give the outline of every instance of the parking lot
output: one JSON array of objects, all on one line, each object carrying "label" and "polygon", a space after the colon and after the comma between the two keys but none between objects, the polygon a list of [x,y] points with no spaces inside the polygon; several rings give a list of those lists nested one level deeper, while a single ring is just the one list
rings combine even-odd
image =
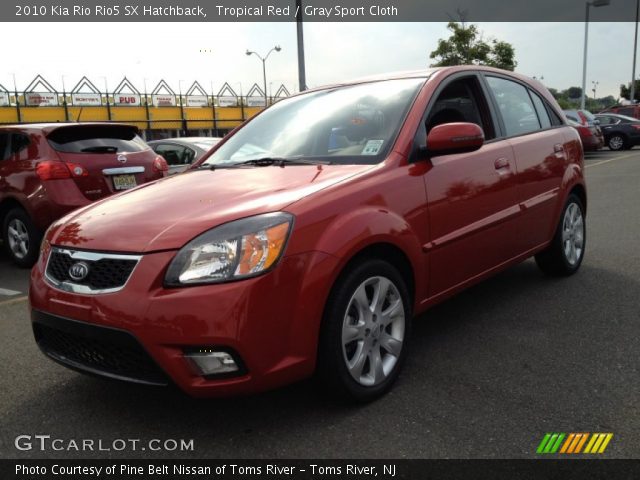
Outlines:
[{"label": "parking lot", "polygon": [[[587,252],[581,271],[569,279],[544,278],[531,259],[433,309],[415,321],[410,356],[396,388],[383,399],[365,406],[345,406],[321,394],[310,381],[253,397],[225,400],[194,400],[173,389],[140,387],[82,376],[53,363],[39,353],[31,335],[26,298],[29,272],[15,268],[0,256],[0,374],[4,380],[0,398],[0,457],[23,458],[115,457],[250,458],[499,458],[532,457],[545,432],[612,432],[614,436],[604,456],[611,458],[640,458],[640,391],[638,351],[640,324],[640,149],[616,153],[605,150],[587,155],[587,178],[589,190]],[[18,451],[13,444],[17,435],[44,435],[69,440],[95,439],[109,444],[115,439],[194,439],[193,452],[111,451]]]}]

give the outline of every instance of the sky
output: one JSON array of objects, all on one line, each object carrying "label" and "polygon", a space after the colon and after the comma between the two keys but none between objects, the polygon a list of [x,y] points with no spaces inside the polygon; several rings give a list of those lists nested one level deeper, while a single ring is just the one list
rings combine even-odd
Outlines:
[{"label": "sky", "polygon": [[[16,45],[3,50],[0,84],[12,91],[14,86],[13,74],[20,92],[39,73],[61,92],[64,83],[68,91],[85,75],[102,90],[106,81],[110,91],[125,76],[142,92],[145,82],[149,93],[162,78],[176,91],[186,91],[195,79],[210,93],[212,89],[216,94],[227,81],[236,92],[245,94],[255,82],[262,88],[262,64],[256,56],[245,56],[247,48],[264,55],[276,44],[282,47],[281,52],[273,52],[267,61],[267,79],[269,94],[274,94],[282,83],[291,92],[298,91],[296,23],[282,23],[33,23],[0,23],[0,45]],[[304,25],[307,85],[312,87],[375,74],[425,68],[433,63],[428,54],[436,48],[438,39],[449,37],[445,23],[331,23],[309,22]],[[560,89],[581,85],[584,38],[584,23],[477,23],[484,38],[503,40],[514,45],[518,64],[516,71],[529,76],[543,77],[545,86]],[[611,95],[618,99],[620,84],[631,82],[634,23],[590,23],[587,88],[590,97],[594,81],[598,81],[596,97]],[[636,70],[636,79],[640,76],[639,65]]]}]

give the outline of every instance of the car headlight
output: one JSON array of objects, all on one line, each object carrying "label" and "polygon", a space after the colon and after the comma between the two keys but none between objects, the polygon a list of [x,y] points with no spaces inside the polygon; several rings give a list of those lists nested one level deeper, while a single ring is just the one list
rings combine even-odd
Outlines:
[{"label": "car headlight", "polygon": [[293,222],[293,216],[287,213],[280,212],[254,216],[231,222],[217,227],[202,234],[191,241],[180,250],[169,266],[165,279],[165,286],[183,286],[223,282],[255,276],[266,272],[275,266],[283,253]]}]

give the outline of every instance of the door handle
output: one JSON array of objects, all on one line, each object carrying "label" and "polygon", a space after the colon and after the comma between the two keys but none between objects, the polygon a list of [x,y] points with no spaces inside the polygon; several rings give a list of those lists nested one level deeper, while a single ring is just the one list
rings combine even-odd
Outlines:
[{"label": "door handle", "polygon": [[496,170],[500,170],[502,169],[509,168],[509,162],[507,158],[502,157],[495,160],[494,165]]}]

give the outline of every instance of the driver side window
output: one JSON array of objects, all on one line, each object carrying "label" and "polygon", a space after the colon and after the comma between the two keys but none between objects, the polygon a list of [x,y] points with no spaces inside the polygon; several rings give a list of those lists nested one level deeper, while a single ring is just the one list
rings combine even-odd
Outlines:
[{"label": "driver side window", "polygon": [[464,122],[477,124],[483,129],[486,141],[495,138],[495,133],[486,101],[477,78],[473,76],[455,80],[448,85],[440,92],[427,117],[426,128],[427,133],[434,127],[441,124],[459,122]]}]

